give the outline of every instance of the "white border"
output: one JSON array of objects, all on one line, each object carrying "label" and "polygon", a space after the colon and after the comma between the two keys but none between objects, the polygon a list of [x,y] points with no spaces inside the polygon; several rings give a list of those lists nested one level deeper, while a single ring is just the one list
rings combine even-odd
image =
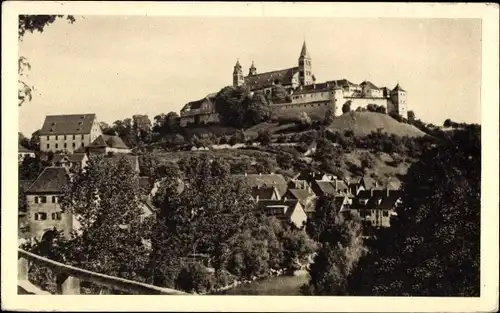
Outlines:
[{"label": "white border", "polygon": [[[499,8],[497,4],[451,4],[321,3],[233,3],[117,2],[65,2],[10,1],[2,3],[2,204],[2,267],[1,272],[2,290],[2,309],[31,310],[63,310],[80,311],[84,310],[131,311],[255,311],[326,312],[330,311],[355,312],[431,312],[435,311],[462,312],[496,311],[498,307],[498,215],[499,211],[498,198],[498,164],[499,52],[498,48],[499,28]],[[482,18],[482,32],[482,153],[481,276],[481,298],[408,298],[340,297],[224,296],[170,296],[161,299],[156,296],[121,296],[118,301],[112,296],[20,296],[16,294],[17,226],[17,169],[13,166],[16,162],[18,115],[16,90],[17,80],[17,14],[123,15],[190,16],[319,17],[349,17],[454,18]]]}]

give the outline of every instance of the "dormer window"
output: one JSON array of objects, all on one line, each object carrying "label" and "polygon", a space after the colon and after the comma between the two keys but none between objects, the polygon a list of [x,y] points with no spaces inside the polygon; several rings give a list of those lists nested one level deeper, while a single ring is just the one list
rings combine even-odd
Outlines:
[{"label": "dormer window", "polygon": [[83,121],[82,123],[80,120],[79,125],[83,125]]}]

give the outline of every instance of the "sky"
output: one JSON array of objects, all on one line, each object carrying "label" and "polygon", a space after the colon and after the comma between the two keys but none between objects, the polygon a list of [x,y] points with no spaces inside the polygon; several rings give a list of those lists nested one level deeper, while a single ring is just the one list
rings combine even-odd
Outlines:
[{"label": "sky", "polygon": [[157,114],[178,111],[188,102],[196,100],[231,84],[233,67],[238,58],[246,74],[253,60],[258,73],[297,66],[302,43],[306,40],[317,82],[345,78],[355,83],[369,80],[378,86],[394,87],[398,82],[407,92],[408,110],[413,110],[417,117],[426,122],[441,125],[446,118],[459,122],[481,123],[481,19],[336,18],[214,17],[144,16],[76,16],[76,22],[72,24],[59,20],[47,27],[43,33],[26,34],[19,46],[19,54],[27,58],[32,67],[26,81],[36,89],[32,101],[24,104],[19,110],[19,130],[28,136],[41,127],[46,115],[96,113],[99,120],[109,123],[138,114],[147,114],[152,120]]}]

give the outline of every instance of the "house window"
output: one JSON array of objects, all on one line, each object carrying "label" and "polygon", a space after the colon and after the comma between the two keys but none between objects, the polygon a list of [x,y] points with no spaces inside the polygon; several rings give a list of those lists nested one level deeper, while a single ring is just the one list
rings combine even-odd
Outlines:
[{"label": "house window", "polygon": [[50,149],[50,144],[47,144],[47,149]]},{"label": "house window", "polygon": [[39,199],[36,195],[34,198],[34,201],[37,205],[39,203]]},{"label": "house window", "polygon": [[74,149],[76,146],[76,145],[73,141],[72,146]]},{"label": "house window", "polygon": [[55,138],[55,140],[58,140],[58,135],[56,135]]},{"label": "house window", "polygon": [[84,138],[84,134],[82,134],[81,137],[82,141]]},{"label": "house window", "polygon": [[58,148],[58,144],[56,142],[55,147],[57,150]]},{"label": "house window", "polygon": [[52,196],[52,203],[57,203],[57,197],[56,196]]},{"label": "house window", "polygon": [[47,203],[47,197],[46,196],[42,196],[40,197],[41,203]]},{"label": "house window", "polygon": [[81,146],[82,147],[84,147],[84,143],[82,141]]},{"label": "house window", "polygon": [[40,220],[46,220],[47,218],[47,213],[43,212],[39,212],[38,215]]},{"label": "house window", "polygon": [[34,219],[37,220],[39,219],[39,217],[38,213],[35,213],[34,215]]},{"label": "house window", "polygon": [[61,220],[61,214],[60,212],[56,212],[51,214],[52,220]]},{"label": "house window", "polygon": [[67,140],[67,136],[65,134],[64,136],[64,140]]},{"label": "house window", "polygon": [[64,143],[64,147],[66,150],[67,146],[67,143]]},{"label": "house window", "polygon": [[73,134],[73,140],[77,139],[76,138],[75,134],[74,136]]},{"label": "house window", "polygon": [[388,217],[389,215],[388,211],[383,211],[383,215],[384,217]]},{"label": "house window", "polygon": [[50,140],[50,136],[47,136],[47,140]]}]

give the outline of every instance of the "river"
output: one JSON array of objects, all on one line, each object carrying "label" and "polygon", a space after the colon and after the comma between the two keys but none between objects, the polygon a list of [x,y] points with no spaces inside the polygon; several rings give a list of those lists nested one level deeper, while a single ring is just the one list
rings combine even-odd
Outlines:
[{"label": "river", "polygon": [[287,295],[296,296],[301,295],[300,290],[301,286],[308,282],[309,276],[307,275],[302,275],[298,276],[282,276],[272,277],[259,281],[251,282],[253,283],[239,285],[224,292],[224,294],[229,295]]}]

